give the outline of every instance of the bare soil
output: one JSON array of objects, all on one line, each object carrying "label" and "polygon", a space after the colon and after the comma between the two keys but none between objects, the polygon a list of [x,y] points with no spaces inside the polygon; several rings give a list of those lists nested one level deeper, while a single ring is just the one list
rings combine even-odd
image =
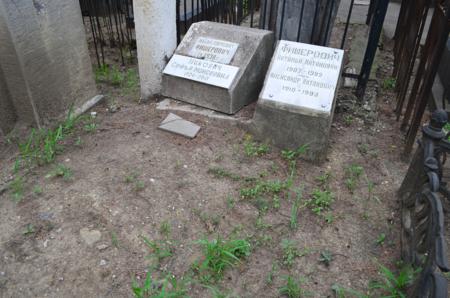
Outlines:
[{"label": "bare soil", "polygon": [[[305,279],[302,286],[314,297],[333,297],[332,285],[336,284],[366,293],[370,281],[378,278],[379,263],[394,269],[399,257],[399,205],[395,196],[408,165],[399,157],[403,147],[402,136],[393,113],[394,95],[372,82],[369,91],[377,104],[367,105],[355,103],[350,90],[342,89],[338,107],[331,133],[328,159],[320,165],[299,160],[293,187],[303,189],[303,202],[308,202],[314,189],[323,188],[316,178],[325,173],[332,174],[328,187],[335,197],[329,213],[333,219],[330,224],[305,206],[300,209],[297,229],[290,229],[290,217],[293,198],[286,192],[280,198],[280,208],[275,208],[267,197],[268,211],[261,213],[257,202],[242,198],[240,194],[244,182],[213,175],[208,169],[218,168],[246,177],[259,177],[263,180],[287,180],[289,163],[282,159],[280,150],[273,147],[267,155],[250,157],[245,154],[243,144],[246,131],[238,123],[185,113],[176,113],[202,127],[199,135],[192,140],[158,130],[157,126],[169,112],[156,111],[154,102],[137,104],[138,95],[124,95],[118,90],[106,85],[110,99],[96,107],[98,128],[92,133],[78,131],[82,144],[77,146],[68,140],[63,152],[53,164],[34,168],[26,175],[25,194],[19,203],[12,201],[11,189],[0,195],[0,297],[132,297],[131,284],[133,278],[141,282],[153,261],[148,258],[152,251],[144,244],[141,235],[153,240],[165,239],[160,230],[161,223],[168,222],[171,228],[168,238],[174,247],[173,257],[163,259],[153,274],[160,277],[167,271],[179,278],[188,275],[192,264],[202,256],[201,248],[195,241],[205,238],[212,239],[218,235],[226,239],[231,237],[248,238],[252,245],[251,255],[240,264],[228,270],[217,286],[240,297],[279,297],[279,287],[285,283],[283,277],[289,274]],[[17,154],[16,145],[3,143],[0,148],[1,181],[9,181]],[[291,239],[304,254],[296,259],[291,269],[282,265],[282,239]],[[358,164],[365,169],[353,193],[345,185],[345,168]],[[69,180],[45,177],[58,162],[73,170],[73,175]],[[211,291],[194,282],[188,286],[189,297],[211,297]],[[80,233],[82,229],[101,233],[101,238],[90,247]],[[319,261],[320,253],[329,250],[333,257],[328,267]],[[110,113],[111,102],[120,106],[116,113]],[[266,281],[273,267],[273,283]],[[374,184],[374,191],[370,194],[368,180]],[[43,191],[39,194],[32,190],[39,185]],[[260,213],[264,226],[256,224]],[[25,232],[30,224],[34,227],[32,233]],[[390,61],[386,58],[385,67],[390,68]],[[383,233],[386,240],[377,243]]]}]

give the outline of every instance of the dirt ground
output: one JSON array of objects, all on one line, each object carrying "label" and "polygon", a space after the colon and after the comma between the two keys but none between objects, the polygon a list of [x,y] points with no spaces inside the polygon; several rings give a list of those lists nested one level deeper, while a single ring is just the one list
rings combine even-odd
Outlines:
[{"label": "dirt ground", "polygon": [[[252,253],[239,264],[225,272],[225,277],[214,286],[237,297],[280,297],[279,288],[285,284],[284,276],[290,275],[303,278],[302,287],[313,297],[334,297],[332,286],[337,285],[367,293],[370,281],[379,278],[379,265],[384,264],[393,270],[399,258],[399,207],[396,194],[408,166],[400,157],[403,146],[403,138],[393,113],[394,95],[372,82],[368,92],[373,102],[358,104],[349,89],[342,89],[331,132],[328,159],[321,164],[313,164],[300,159],[297,163],[297,172],[291,190],[280,193],[279,204],[268,196],[261,201],[243,198],[239,190],[248,186],[240,179],[234,179],[226,174],[218,175],[217,170],[241,177],[257,177],[262,181],[285,181],[289,174],[289,165],[281,156],[281,150],[270,146],[270,152],[261,156],[249,156],[245,153],[246,133],[244,126],[236,122],[177,112],[181,116],[202,126],[199,135],[191,140],[156,129],[169,112],[156,110],[156,102],[138,103],[138,94],[124,94],[116,88],[104,86],[109,99],[95,108],[97,129],[90,133],[78,130],[54,163],[32,169],[25,177],[25,193],[19,202],[13,201],[11,189],[0,194],[0,297],[132,297],[131,284],[133,279],[142,282],[154,261],[151,251],[142,238],[170,243],[174,255],[163,259],[152,271],[155,278],[162,278],[168,271],[178,279],[189,276],[194,280],[187,285],[189,297],[212,297],[211,290],[199,284],[192,272],[192,264],[203,256],[198,240],[217,237],[249,239]],[[312,212],[308,204],[315,189],[328,189],[335,199],[326,215],[329,222]],[[16,145],[3,142],[0,146],[1,183],[10,180],[17,153]],[[283,250],[281,244],[286,239],[292,240],[300,254],[290,267],[283,264]],[[302,189],[303,197],[297,219],[298,227],[293,229],[290,224],[294,189]],[[346,186],[346,169],[353,165],[361,166],[364,170],[353,191]],[[69,179],[51,178],[47,175],[57,163],[72,169],[73,175]],[[380,75],[381,81],[392,65],[390,52],[385,50]],[[328,266],[319,260],[323,252],[329,252],[332,257]],[[318,178],[328,173],[331,178],[323,185]]]}]

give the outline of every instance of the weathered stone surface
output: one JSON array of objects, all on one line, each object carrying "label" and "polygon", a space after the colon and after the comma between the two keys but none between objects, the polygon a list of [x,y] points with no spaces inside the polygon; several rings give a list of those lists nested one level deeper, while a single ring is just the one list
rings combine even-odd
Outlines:
[{"label": "weathered stone surface", "polygon": [[[33,1],[0,1],[0,66],[3,72],[0,76],[1,84],[8,92],[10,101],[16,112],[17,120],[29,124],[44,125],[64,115],[72,105],[75,109],[97,94],[89,56],[84,28],[81,17],[81,13],[78,1],[66,0],[49,2],[40,0]],[[6,101],[2,99],[0,104],[4,105]],[[1,117],[0,122],[5,118]]]},{"label": "weathered stone surface", "polygon": [[337,90],[342,68],[343,51],[334,49],[286,41],[280,41],[278,45],[267,74],[263,89],[259,98],[251,129],[256,137],[273,143],[280,148],[294,150],[303,145],[307,144],[309,148],[305,158],[312,160],[321,160],[325,158],[328,145],[328,141],[335,105]]},{"label": "weathered stone surface", "polygon": [[201,127],[189,121],[185,120],[178,116],[172,113],[168,113],[170,114],[164,119],[159,127],[160,129],[177,134],[190,138],[195,138]]},{"label": "weathered stone surface", "polygon": [[[197,105],[229,114],[234,113],[246,105],[256,100],[262,85],[263,80],[273,52],[274,34],[269,31],[216,23],[210,22],[201,22],[193,24],[174,54],[188,57],[199,38],[208,38],[231,43],[235,43],[239,45],[228,66],[240,68],[229,88],[225,88],[170,75],[163,75],[163,95]],[[216,58],[215,61],[225,61],[226,56]],[[203,59],[196,59],[201,62],[208,59]]]},{"label": "weathered stone surface", "polygon": [[0,64],[0,137],[9,133],[13,128],[17,119],[16,112],[12,103],[10,95],[5,82],[4,74]]}]

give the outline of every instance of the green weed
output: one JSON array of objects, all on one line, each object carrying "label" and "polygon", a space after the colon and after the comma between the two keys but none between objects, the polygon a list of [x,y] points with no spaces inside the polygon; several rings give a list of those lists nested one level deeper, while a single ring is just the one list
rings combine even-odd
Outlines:
[{"label": "green weed", "polygon": [[36,195],[41,195],[43,193],[43,189],[40,185],[36,185],[35,187],[34,185],[33,192]]},{"label": "green weed", "polygon": [[29,224],[26,226],[26,230],[24,232],[23,230],[23,235],[27,236],[28,235],[35,233],[35,229],[33,225],[34,224]]},{"label": "green weed", "polygon": [[212,297],[213,298],[227,298],[238,297],[228,291],[224,292],[222,291],[218,288],[213,286],[207,285],[203,285],[203,286],[211,291]]},{"label": "green weed", "polygon": [[10,181],[9,187],[11,190],[12,195],[12,199],[16,202],[18,202],[23,198],[24,192],[24,185],[25,181],[23,177],[21,176],[16,176],[16,177],[11,183]]},{"label": "green weed", "polygon": [[113,66],[110,71],[109,74],[109,81],[112,85],[119,86],[124,82],[125,78],[124,74],[115,66]]},{"label": "green weed", "polygon": [[218,280],[222,277],[224,272],[227,268],[231,267],[240,262],[241,259],[250,255],[251,249],[251,245],[247,240],[241,239],[224,240],[219,236],[213,240],[203,239],[196,242],[203,247],[204,259],[198,267],[199,271],[202,275],[203,281]]},{"label": "green weed", "polygon": [[334,194],[330,191],[323,191],[318,189],[314,189],[316,190],[313,190],[312,197],[308,204],[313,212],[317,215],[322,215],[323,212],[329,210],[331,205],[334,201]]},{"label": "green weed", "polygon": [[178,281],[173,275],[169,274],[162,280],[158,281],[154,281],[149,271],[142,286],[135,280],[133,280],[132,285],[132,291],[136,298],[183,298],[187,297],[187,290],[186,285],[184,281]]},{"label": "green weed", "polygon": [[376,241],[377,245],[382,246],[384,245],[386,239],[386,235],[384,233],[380,233]]},{"label": "green weed", "polygon": [[55,178],[60,177],[64,179],[65,180],[69,180],[72,178],[73,174],[72,170],[68,167],[62,164],[57,164],[46,176],[46,178]]},{"label": "green weed", "polygon": [[160,226],[159,230],[160,234],[164,236],[164,237],[168,237],[171,233],[171,226],[170,222],[166,221],[163,221]]},{"label": "green weed", "polygon": [[387,77],[389,78],[384,79],[382,85],[383,88],[387,90],[391,90],[395,89],[396,85],[396,79],[392,77]]},{"label": "green weed", "polygon": [[371,284],[370,288],[380,291],[384,295],[388,295],[383,297],[403,298],[407,297],[405,293],[406,289],[412,284],[416,275],[419,271],[414,269],[409,266],[404,266],[397,275],[385,266],[380,265],[380,269],[381,281],[377,281]]},{"label": "green weed", "polygon": [[241,176],[230,172],[220,167],[213,167],[208,169],[208,173],[213,175],[216,178],[226,178],[230,179],[234,181],[239,181],[243,178]]},{"label": "green weed", "polygon": [[[361,293],[352,289],[345,288],[337,284],[333,284],[331,288],[334,293],[335,293],[336,298],[345,298],[349,297],[364,298],[369,298],[369,296]],[[351,296],[346,296],[349,295]]]},{"label": "green weed", "polygon": [[332,174],[329,172],[325,172],[325,173],[317,177],[316,179],[319,183],[321,187],[324,187],[328,185],[332,177]]},{"label": "green weed", "polygon": [[288,239],[283,239],[281,243],[282,249],[283,250],[282,263],[289,268],[294,264],[296,258],[301,256],[301,254],[297,247],[297,243],[295,241]]},{"label": "green weed", "polygon": [[302,200],[302,191],[303,190],[299,189],[297,190],[296,191],[296,196],[291,208],[290,223],[290,227],[293,231],[294,230],[298,228],[298,218],[300,206],[300,204]]},{"label": "green weed", "polygon": [[346,126],[350,126],[352,125],[354,120],[353,116],[349,115],[345,115],[347,116],[344,116],[344,123]]},{"label": "green weed", "polygon": [[289,298],[299,298],[304,297],[307,293],[300,285],[304,282],[300,279],[298,279],[293,277],[289,275],[284,278],[285,280],[285,284],[281,287],[279,288],[279,292],[280,294]]},{"label": "green weed", "polygon": [[268,145],[266,144],[259,144],[253,141],[253,137],[250,135],[246,135],[244,138],[244,150],[246,155],[251,157],[260,156],[267,154],[270,150]]},{"label": "green weed", "polygon": [[276,262],[275,262],[273,263],[272,264],[271,269],[268,274],[266,279],[266,283],[269,285],[273,284],[275,276],[279,268]]},{"label": "green weed", "polygon": [[355,164],[353,164],[345,169],[346,178],[345,183],[346,186],[351,193],[353,193],[356,188],[361,176],[364,172],[364,171],[363,167]]},{"label": "green weed", "polygon": [[102,64],[101,66],[96,69],[95,70],[95,79],[97,83],[102,82],[107,82],[109,78],[109,72],[110,74],[109,67],[109,66],[105,64]]},{"label": "green weed", "polygon": [[114,231],[111,231],[110,235],[111,237],[111,242],[114,247],[119,248],[119,243],[117,235]]},{"label": "green weed", "polygon": [[333,259],[333,256],[331,252],[327,250],[320,252],[319,262],[323,263],[326,267],[329,267]]},{"label": "green weed", "polygon": [[173,254],[173,246],[171,242],[167,241],[152,241],[147,238],[144,236],[140,236],[143,241],[151,251],[151,254],[147,257],[150,259],[155,261],[157,266],[163,260],[168,257],[171,257]]}]

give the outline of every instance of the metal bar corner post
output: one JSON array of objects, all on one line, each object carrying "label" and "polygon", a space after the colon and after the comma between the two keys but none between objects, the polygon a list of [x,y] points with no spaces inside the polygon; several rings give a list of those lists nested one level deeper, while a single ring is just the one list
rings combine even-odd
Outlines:
[{"label": "metal bar corner post", "polygon": [[378,0],[374,9],[373,14],[371,21],[368,44],[365,54],[363,64],[361,68],[361,72],[359,78],[356,93],[359,98],[362,98],[364,95],[370,75],[372,67],[378,47],[380,37],[382,32],[383,26],[389,3],[389,0]]}]

